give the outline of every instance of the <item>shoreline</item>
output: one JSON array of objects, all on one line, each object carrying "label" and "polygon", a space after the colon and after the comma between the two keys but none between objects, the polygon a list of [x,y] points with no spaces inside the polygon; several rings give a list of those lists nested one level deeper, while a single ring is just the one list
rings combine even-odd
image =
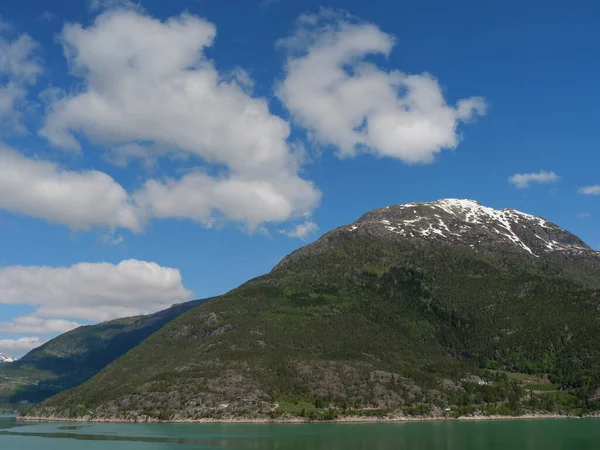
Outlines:
[{"label": "shoreline", "polygon": [[82,417],[78,418],[70,418],[29,416],[17,416],[16,420],[23,422],[61,422],[84,423],[175,423],[206,424],[211,423],[234,424],[300,424],[323,423],[391,423],[437,421],[497,421],[520,420],[567,419],[594,418],[596,416],[575,416],[563,414],[543,414],[526,414],[518,416],[491,415],[450,417],[446,416],[433,417],[425,416],[421,417],[417,416],[374,417],[366,416],[354,416],[340,417],[330,420],[312,420],[296,417],[275,419],[267,418],[255,418],[243,417],[223,419],[214,419],[210,418],[200,419],[186,419],[160,420],[151,418],[144,420]]}]

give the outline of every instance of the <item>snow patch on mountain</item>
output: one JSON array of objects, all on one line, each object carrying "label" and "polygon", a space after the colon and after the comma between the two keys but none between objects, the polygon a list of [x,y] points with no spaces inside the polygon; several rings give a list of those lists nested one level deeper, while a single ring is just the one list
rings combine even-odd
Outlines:
[{"label": "snow patch on mountain", "polygon": [[5,363],[9,363],[17,361],[17,358],[14,358],[6,356],[2,354],[0,354],[0,364]]},{"label": "snow patch on mountain", "polygon": [[554,252],[558,251],[574,253],[594,252],[577,237],[542,218],[508,208],[498,210],[482,205],[476,201],[465,199],[443,199],[427,203],[411,203],[390,206],[369,212],[348,228],[353,231],[360,227],[378,225],[388,232],[407,238],[418,237],[451,241],[465,245],[475,249],[483,245],[502,243],[515,246],[535,257],[539,257],[544,252]]}]

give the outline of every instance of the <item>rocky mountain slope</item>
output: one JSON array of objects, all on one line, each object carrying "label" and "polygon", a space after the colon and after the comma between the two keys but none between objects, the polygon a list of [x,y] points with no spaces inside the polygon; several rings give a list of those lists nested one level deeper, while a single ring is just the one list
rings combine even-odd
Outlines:
[{"label": "rocky mountain slope", "polygon": [[[448,200],[392,206],[367,213],[351,225],[341,227],[287,256],[268,274],[248,282],[181,315],[80,386],[49,399],[30,414],[40,416],[132,420],[184,420],[205,418],[270,417],[285,414],[324,418],[324,405],[335,405],[347,413],[373,410],[428,414],[444,409],[518,413],[536,410],[584,412],[599,409],[597,390],[600,386],[600,255],[572,234],[543,219],[509,209],[498,211],[468,200]],[[527,394],[514,380],[543,383],[550,392]],[[474,374],[486,378],[488,382],[473,384]]]},{"label": "rocky mountain slope", "polygon": [[201,303],[203,301],[195,301],[173,306],[166,310],[149,315],[124,318],[93,325],[83,326],[59,336],[31,351],[19,360],[13,359],[13,364],[0,366],[0,404],[20,403],[21,401],[38,402],[65,389],[76,386],[87,380],[111,362],[130,350],[170,321]]}]

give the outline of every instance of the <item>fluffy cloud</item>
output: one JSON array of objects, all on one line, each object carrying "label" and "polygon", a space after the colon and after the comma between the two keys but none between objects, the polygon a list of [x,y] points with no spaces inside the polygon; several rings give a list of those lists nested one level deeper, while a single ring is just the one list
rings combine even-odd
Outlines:
[{"label": "fluffy cloud", "polygon": [[579,189],[579,193],[586,195],[600,195],[600,185],[592,185],[590,186],[586,186]]},{"label": "fluffy cloud", "polygon": [[[252,81],[241,69],[221,75],[203,52],[212,45],[216,32],[214,25],[203,19],[185,14],[161,22],[137,11],[121,9],[100,14],[89,28],[76,24],[66,25],[61,36],[72,72],[84,80],[84,90],[52,102],[41,133],[55,146],[78,151],[81,147],[74,133],[83,133],[90,139],[111,149],[110,158],[122,165],[134,158],[154,158],[157,152],[182,152],[203,162],[205,168],[217,168],[218,176],[199,170],[179,180],[151,180],[134,196],[140,203],[144,212],[159,217],[189,218],[207,223],[220,219],[246,221],[251,228],[265,221],[281,221],[310,212],[318,203],[320,194],[313,184],[299,177],[300,155],[288,141],[290,128],[286,121],[270,113],[267,100],[250,96]],[[125,153],[119,157],[119,148]]]},{"label": "fluffy cloud", "polygon": [[212,177],[198,171],[185,175],[179,179],[149,180],[137,191],[130,194],[109,175],[98,171],[72,171],[63,169],[54,163],[30,158],[0,144],[0,208],[40,218],[52,223],[64,224],[74,229],[82,230],[107,226],[111,231],[105,237],[105,242],[116,244],[123,242],[123,237],[114,233],[115,228],[124,228],[136,232],[140,232],[145,222],[152,218],[189,218],[210,227],[219,217],[213,212],[218,211],[227,219],[245,223],[249,230],[254,230],[264,221],[281,222],[291,217],[303,215],[310,211],[319,200],[320,195],[312,185],[297,177],[275,176],[262,180],[244,176]]},{"label": "fluffy cloud", "polygon": [[216,220],[212,210],[217,209],[229,219],[246,223],[252,231],[261,223],[265,221],[281,222],[291,217],[309,212],[319,199],[318,193],[308,184],[299,178],[283,176],[260,180],[238,176],[219,178],[211,177],[201,172],[187,174],[179,180],[169,179],[162,181],[150,180],[134,196],[136,203],[145,210],[148,216],[162,218],[182,218],[187,217],[209,226]]},{"label": "fluffy cloud", "polygon": [[311,221],[306,221],[297,225],[293,228],[288,230],[278,230],[280,233],[292,238],[298,238],[304,240],[310,235],[318,231],[318,226],[315,222]]},{"label": "fluffy cloud", "polygon": [[0,120],[3,126],[19,132],[25,131],[21,121],[21,114],[18,108],[19,104],[24,100],[27,94],[27,87],[36,81],[43,70],[34,55],[37,48],[35,41],[25,34],[11,40],[2,36],[10,31],[11,27],[0,20]]},{"label": "fluffy cloud", "polygon": [[308,130],[316,142],[337,146],[340,157],[351,156],[362,150],[381,156],[393,157],[408,163],[430,163],[443,148],[455,149],[461,139],[457,129],[460,122],[469,122],[477,116],[485,114],[486,104],[482,98],[475,97],[459,100],[455,106],[446,104],[439,82],[429,74],[406,74],[396,70],[386,71],[367,59],[374,55],[389,55],[395,43],[393,38],[372,24],[359,22],[350,16],[324,9],[318,15],[300,16],[295,34],[278,44],[289,52],[285,77],[277,88],[277,95],[291,113],[295,122]]},{"label": "fluffy cloud", "polygon": [[47,342],[48,339],[44,339],[37,337],[25,337],[17,339],[0,339],[0,353],[4,354],[8,356],[20,356],[35,348],[36,348]]},{"label": "fluffy cloud", "polygon": [[550,183],[554,183],[559,182],[560,178],[557,174],[553,172],[549,172],[542,170],[536,173],[513,174],[509,179],[509,183],[515,185],[517,189],[525,189],[529,187],[531,183],[544,184]]},{"label": "fluffy cloud", "polygon": [[[32,267],[12,266],[0,268],[0,303],[9,304],[27,304],[36,308],[34,316],[45,319],[52,318],[83,319],[96,322],[151,312],[166,308],[173,304],[188,300],[191,296],[191,292],[184,288],[179,270],[161,266],[155,263],[133,260],[126,260],[116,265],[107,263],[81,263],[68,267]],[[20,319],[20,326],[26,325],[26,319]]]},{"label": "fluffy cloud", "polygon": [[46,319],[34,316],[21,316],[13,319],[9,322],[0,322],[0,333],[23,334],[40,334],[63,333],[71,330],[80,326],[80,324],[76,322],[62,319]]},{"label": "fluffy cloud", "polygon": [[87,229],[98,226],[127,228],[134,231],[139,231],[141,226],[136,209],[130,201],[128,193],[113,179],[105,173],[91,170],[79,172],[62,169],[55,163],[28,158],[17,152],[0,144],[0,208],[44,219],[52,223],[65,224],[75,229]]}]

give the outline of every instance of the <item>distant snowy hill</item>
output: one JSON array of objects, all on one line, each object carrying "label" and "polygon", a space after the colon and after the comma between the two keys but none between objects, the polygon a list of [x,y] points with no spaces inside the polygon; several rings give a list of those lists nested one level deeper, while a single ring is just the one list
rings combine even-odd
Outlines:
[{"label": "distant snowy hill", "polygon": [[15,362],[18,359],[6,356],[2,354],[0,354],[0,364],[7,363]]}]

